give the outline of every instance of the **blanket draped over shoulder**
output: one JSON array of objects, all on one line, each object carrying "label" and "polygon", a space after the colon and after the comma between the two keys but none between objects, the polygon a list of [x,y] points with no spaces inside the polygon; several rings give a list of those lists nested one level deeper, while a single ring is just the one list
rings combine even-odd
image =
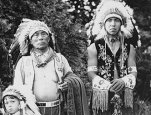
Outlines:
[{"label": "blanket draped over shoulder", "polygon": [[79,77],[74,74],[69,74],[65,79],[65,80],[68,84],[68,90],[65,95],[66,99],[65,100],[66,110],[66,114],[69,115],[89,115],[88,105],[88,101],[86,95],[85,87],[82,81]]}]

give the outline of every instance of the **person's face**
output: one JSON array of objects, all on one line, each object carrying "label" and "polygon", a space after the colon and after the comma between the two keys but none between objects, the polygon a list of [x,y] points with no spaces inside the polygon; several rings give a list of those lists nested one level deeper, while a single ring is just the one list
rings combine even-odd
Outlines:
[{"label": "person's face", "polygon": [[6,96],[4,100],[4,104],[7,112],[11,114],[13,114],[19,111],[20,107],[20,103],[18,99],[14,97],[8,96]]},{"label": "person's face", "polygon": [[121,26],[121,22],[120,19],[119,19],[115,17],[110,17],[112,18],[107,19],[105,23],[105,28],[108,34],[112,35],[116,35],[119,31]]},{"label": "person's face", "polygon": [[31,44],[32,44],[34,48],[41,50],[42,50],[48,47],[49,42],[50,38],[47,32],[40,30],[36,32],[32,35],[31,40]]}]

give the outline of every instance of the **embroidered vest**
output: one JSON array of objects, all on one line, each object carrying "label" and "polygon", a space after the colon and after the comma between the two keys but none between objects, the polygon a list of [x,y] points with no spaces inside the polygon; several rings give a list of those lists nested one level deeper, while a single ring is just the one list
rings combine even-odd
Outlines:
[{"label": "embroidered vest", "polygon": [[[123,45],[121,45],[114,56],[110,49],[104,40],[105,39],[100,39],[96,41],[95,44],[97,51],[98,68],[98,72],[97,74],[101,77],[109,81],[112,81],[114,78],[114,73],[118,72],[117,73],[119,78],[123,77],[128,74],[127,68],[128,66],[128,58],[130,50],[130,45],[126,39],[125,40]],[[117,94],[114,94],[107,91],[109,90],[93,90],[93,102],[92,106],[94,114],[95,113],[97,113],[99,109],[103,112],[106,111],[108,111],[110,108],[110,111],[117,111],[118,109],[114,107],[120,106],[122,105],[116,105],[118,101],[119,102],[124,103],[124,107],[128,107],[133,108],[133,90],[126,88],[125,89],[120,95],[118,94],[118,100],[115,104],[111,103],[111,99],[112,100],[116,99],[117,95]],[[115,67],[117,68],[116,72],[114,72]]]},{"label": "embroidered vest", "polygon": [[128,54],[129,56],[130,46],[126,41],[125,39],[123,51],[120,45],[120,47],[115,55],[115,57],[108,46],[105,42],[104,39],[99,39],[99,40],[95,42],[95,44],[97,51],[98,67],[98,75],[105,79],[109,81],[112,81],[114,78],[114,66],[116,66],[118,75],[119,79],[120,78],[128,74],[127,68]]}]

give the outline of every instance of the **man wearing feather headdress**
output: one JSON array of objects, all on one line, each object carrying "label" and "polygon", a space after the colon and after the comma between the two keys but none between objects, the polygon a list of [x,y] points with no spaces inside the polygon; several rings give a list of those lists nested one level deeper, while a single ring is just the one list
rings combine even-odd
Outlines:
[{"label": "man wearing feather headdress", "polygon": [[[22,23],[20,24],[18,29],[15,35],[16,39],[16,41],[18,41],[20,48],[20,52],[22,56],[19,60],[15,68],[14,85],[21,86],[19,85],[24,85],[30,89],[31,90],[32,90],[36,98],[37,104],[39,108],[42,115],[63,115],[61,106],[63,100],[65,104],[66,102],[66,113],[68,113],[68,115],[76,115],[76,109],[74,103],[74,94],[73,88],[70,83],[74,80],[74,82],[79,82],[79,85],[74,83],[77,89],[75,94],[79,93],[76,97],[79,98],[78,103],[81,103],[81,106],[83,101],[80,97],[79,88],[77,87],[81,86],[82,88],[82,83],[79,79],[74,76],[76,76],[72,71],[66,58],[60,53],[56,53],[55,50],[55,42],[53,34],[45,23],[37,20],[24,19]],[[87,110],[83,112],[80,108],[80,112],[84,115],[88,115]],[[63,95],[65,91],[66,93],[67,91],[67,95]],[[67,100],[64,100],[66,96]]]},{"label": "man wearing feather headdress", "polygon": [[135,45],[130,42],[133,37],[132,32],[133,34],[134,26],[132,23],[131,17],[129,13],[122,3],[118,1],[108,0],[102,3],[97,7],[95,16],[92,20],[87,32],[91,37],[91,35],[95,36],[94,42],[88,48],[88,76],[91,78],[93,91],[91,102],[91,108],[93,115],[120,115],[129,114],[133,115],[132,111],[133,107],[133,90],[135,86],[137,73],[135,58]]}]

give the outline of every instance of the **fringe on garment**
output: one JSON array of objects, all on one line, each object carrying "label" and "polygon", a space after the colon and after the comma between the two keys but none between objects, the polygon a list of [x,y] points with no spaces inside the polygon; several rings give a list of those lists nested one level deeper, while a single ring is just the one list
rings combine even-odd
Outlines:
[{"label": "fringe on garment", "polygon": [[93,93],[92,104],[93,113],[98,113],[99,109],[100,110],[103,112],[108,110],[108,99],[109,93],[108,95],[108,90],[103,90],[93,89]]},{"label": "fringe on garment", "polygon": [[[109,99],[108,101],[109,97],[109,93],[108,90],[103,90],[93,89],[93,94],[92,103],[92,107],[93,113],[98,113],[99,109],[100,110],[103,112],[108,110],[108,107],[109,103],[108,105]],[[133,109],[133,90],[128,88],[126,88],[124,94],[124,102],[125,108],[129,108],[129,107]]]},{"label": "fringe on garment", "polygon": [[124,99],[125,107],[128,108],[129,107],[133,109],[133,90],[128,88],[125,89]]}]

